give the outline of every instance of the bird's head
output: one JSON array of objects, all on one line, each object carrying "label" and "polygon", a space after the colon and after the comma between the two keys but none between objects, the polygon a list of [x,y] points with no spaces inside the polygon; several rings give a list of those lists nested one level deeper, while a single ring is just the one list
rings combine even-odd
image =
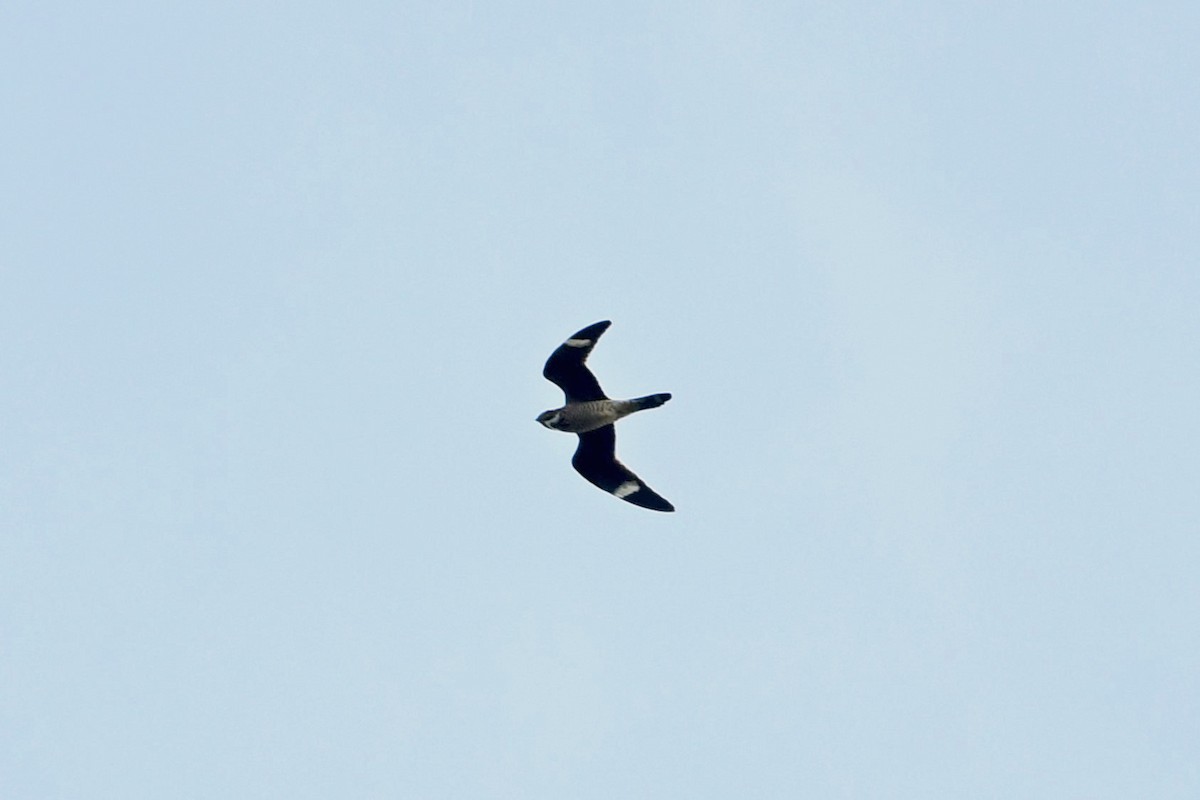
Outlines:
[{"label": "bird's head", "polygon": [[547,428],[552,429],[557,429],[562,417],[560,411],[556,410],[548,410],[537,416],[537,421]]}]

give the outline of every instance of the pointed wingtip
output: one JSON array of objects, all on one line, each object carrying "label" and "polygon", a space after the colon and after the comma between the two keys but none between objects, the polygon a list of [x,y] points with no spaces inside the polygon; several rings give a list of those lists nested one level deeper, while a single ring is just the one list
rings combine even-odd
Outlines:
[{"label": "pointed wingtip", "polygon": [[620,497],[630,503],[654,511],[669,513],[675,511],[675,507],[668,501],[642,484],[641,487],[642,491],[637,492],[628,496]]},{"label": "pointed wingtip", "polygon": [[612,321],[604,320],[599,322],[593,323],[581,329],[571,336],[569,340],[592,340],[592,342],[600,337],[608,328]]}]

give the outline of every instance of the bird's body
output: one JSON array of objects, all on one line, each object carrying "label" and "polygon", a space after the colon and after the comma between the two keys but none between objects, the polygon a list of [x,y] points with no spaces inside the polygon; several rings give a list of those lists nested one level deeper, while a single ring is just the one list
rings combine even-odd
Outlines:
[{"label": "bird's body", "polygon": [[559,415],[553,425],[545,426],[560,431],[581,434],[612,424],[622,418],[635,412],[660,405],[670,398],[669,394],[664,395],[660,394],[632,400],[617,400],[607,399],[570,403],[549,413]]},{"label": "bird's body", "polygon": [[574,468],[591,483],[630,503],[654,510],[673,511],[673,506],[652,490],[616,459],[614,422],[635,412],[660,406],[672,398],[668,392],[627,400],[614,400],[607,397],[585,363],[595,343],[611,323],[603,320],[581,330],[563,342],[547,360],[543,375],[563,389],[566,402],[562,407],[544,412],[536,419],[547,428],[579,435],[579,443],[572,461]]}]

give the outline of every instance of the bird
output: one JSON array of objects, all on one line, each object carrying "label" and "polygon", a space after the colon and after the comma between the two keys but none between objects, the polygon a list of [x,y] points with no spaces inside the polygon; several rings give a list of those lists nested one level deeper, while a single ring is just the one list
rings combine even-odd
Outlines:
[{"label": "bird", "polygon": [[545,363],[543,376],[561,388],[565,396],[565,405],[542,413],[535,419],[548,429],[577,434],[580,440],[571,462],[574,469],[589,482],[620,499],[641,507],[662,512],[674,512],[673,506],[616,459],[614,422],[636,412],[659,407],[672,398],[671,393],[658,393],[629,400],[614,400],[607,397],[596,378],[586,365],[586,360],[600,337],[612,323],[606,319],[577,331],[556,348]]}]

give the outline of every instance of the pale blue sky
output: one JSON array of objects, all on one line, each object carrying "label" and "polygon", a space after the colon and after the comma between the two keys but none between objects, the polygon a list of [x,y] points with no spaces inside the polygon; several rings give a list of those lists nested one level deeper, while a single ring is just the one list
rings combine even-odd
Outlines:
[{"label": "pale blue sky", "polygon": [[[0,794],[7,798],[731,798],[1194,798],[1200,795],[1200,54],[1200,11],[1194,3],[469,3],[15,3],[0,8],[0,465]],[[602,318],[615,321],[590,361],[613,396],[672,391],[672,403],[621,424],[619,454],[679,510],[654,514],[604,496],[569,468],[574,441],[533,422],[562,395],[539,375],[544,358],[570,332]]]}]

